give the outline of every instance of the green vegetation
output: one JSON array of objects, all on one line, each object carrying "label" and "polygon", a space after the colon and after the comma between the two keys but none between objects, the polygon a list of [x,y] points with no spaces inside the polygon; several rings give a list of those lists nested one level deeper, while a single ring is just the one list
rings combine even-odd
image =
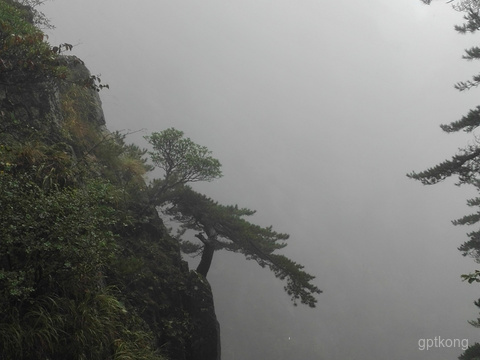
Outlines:
[{"label": "green vegetation", "polygon": [[[59,47],[50,47],[42,32],[31,23],[32,17],[29,9],[14,2],[1,0],[0,5],[0,205],[1,211],[0,222],[0,359],[162,359],[179,357],[187,351],[176,344],[190,337],[189,329],[175,329],[176,324],[187,323],[191,314],[176,301],[189,298],[186,289],[179,285],[188,282],[188,272],[183,270],[178,250],[167,236],[161,223],[152,223],[150,214],[137,216],[136,211],[142,207],[146,186],[142,175],[151,168],[142,157],[146,152],[134,145],[127,145],[122,134],[105,132],[99,122],[95,100],[96,88],[90,80],[92,76],[80,77],[76,73],[82,61],[61,56]],[[152,315],[159,319],[170,319],[169,325],[152,322]],[[182,314],[177,316],[174,309],[179,309]]]},{"label": "green vegetation", "polygon": [[[480,191],[480,147],[474,132],[480,125],[480,105],[470,111],[459,120],[441,126],[442,130],[448,133],[463,131],[474,135],[474,142],[464,147],[449,160],[444,161],[437,165],[421,172],[412,172],[406,176],[428,185],[436,184],[452,176],[458,179],[456,186],[469,185]],[[453,9],[464,14],[465,23],[455,26],[455,30],[461,34],[476,33],[480,28],[480,2],[476,0],[464,0],[453,2]],[[469,240],[464,243],[458,248],[464,256],[471,256],[476,262],[480,262],[480,229],[468,233]],[[480,209],[475,212],[453,221],[453,225],[466,225],[471,226],[480,224]],[[471,80],[458,82],[455,86],[458,91],[463,91],[478,87],[480,83],[480,75],[474,75]],[[468,348],[459,358],[460,360],[478,359],[480,344],[475,343]],[[480,47],[476,46],[466,50],[463,59],[468,60],[480,60]],[[480,271],[476,269],[473,273],[461,275],[462,279],[470,283],[480,282]],[[469,207],[476,208],[480,207],[480,196],[466,201]],[[476,327],[480,327],[479,319],[470,323]],[[429,5],[432,0],[420,0]],[[474,305],[480,308],[480,298]]]},{"label": "green vegetation", "polygon": [[57,58],[48,43],[45,42],[45,34],[27,20],[34,19],[29,9],[25,7],[15,6],[15,2],[11,1],[0,1],[0,14],[2,15],[0,21],[0,42],[2,50],[0,54],[0,84],[14,84],[31,83],[47,77],[55,77],[64,78],[66,75],[66,68],[57,65]]},{"label": "green vegetation", "polygon": [[[49,145],[38,142],[17,143],[2,133],[4,142],[0,149],[0,205],[2,212],[0,225],[0,358],[5,359],[118,359],[122,358],[147,359],[163,359],[154,348],[154,337],[134,308],[134,301],[128,302],[119,285],[129,272],[119,268],[123,256],[122,252],[128,240],[121,231],[137,221],[129,212],[125,193],[129,191],[123,180],[113,181],[113,177],[98,176],[98,161],[90,160],[80,164],[60,150],[59,144]],[[101,157],[104,151],[121,147],[109,140],[97,147],[96,156]],[[123,164],[121,159],[115,168],[119,172]],[[128,175],[129,169],[122,169]]]}]

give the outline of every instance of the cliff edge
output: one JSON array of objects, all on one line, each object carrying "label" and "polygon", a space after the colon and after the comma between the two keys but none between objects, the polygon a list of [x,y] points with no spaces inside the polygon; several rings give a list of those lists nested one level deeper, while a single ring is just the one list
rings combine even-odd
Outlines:
[{"label": "cliff edge", "polygon": [[220,360],[220,338],[211,289],[206,279],[189,269],[182,259],[177,241],[170,237],[154,207],[148,205],[144,175],[149,169],[142,148],[125,142],[125,134],[108,132],[98,91],[102,89],[79,58],[62,55],[62,47],[52,47],[45,40],[45,35],[31,23],[32,17],[28,10],[12,1],[0,0],[0,205],[2,212],[0,225],[0,359],[145,359]]}]

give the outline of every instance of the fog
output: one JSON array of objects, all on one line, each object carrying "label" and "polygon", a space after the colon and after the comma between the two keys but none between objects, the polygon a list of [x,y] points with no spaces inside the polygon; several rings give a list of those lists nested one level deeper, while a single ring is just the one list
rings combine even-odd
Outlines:
[{"label": "fog", "polygon": [[441,0],[427,7],[418,0],[319,1],[305,0],[179,1],[65,0],[48,2],[42,9],[57,28],[48,32],[51,44],[68,43],[75,45],[73,53],[85,61],[90,70],[111,87],[100,92],[109,129],[138,131],[127,139],[146,147],[142,135],[174,126],[194,141],[208,147],[223,165],[224,178],[194,187],[221,202],[258,210],[252,221],[292,235],[284,254],[305,265],[322,291],[316,309],[292,306],[280,280],[238,254],[216,253],[209,275],[222,332],[222,356],[224,360],[271,359],[455,359],[463,350],[458,347],[419,350],[419,339],[468,339],[471,346],[478,337],[478,331],[466,323],[479,313],[472,302],[478,298],[478,287],[461,282],[460,275],[476,268],[472,259],[464,258],[456,248],[465,241],[468,228],[454,227],[450,221],[469,213],[465,201],[474,191],[454,186],[452,180],[430,188],[405,177],[406,172],[423,170],[445,159],[472,139],[464,134],[445,135],[438,126],[458,119],[478,104],[478,90],[459,94],[452,85],[477,73],[476,64],[461,60],[462,50],[475,44],[475,37],[457,35],[452,26],[462,22],[461,15]]}]

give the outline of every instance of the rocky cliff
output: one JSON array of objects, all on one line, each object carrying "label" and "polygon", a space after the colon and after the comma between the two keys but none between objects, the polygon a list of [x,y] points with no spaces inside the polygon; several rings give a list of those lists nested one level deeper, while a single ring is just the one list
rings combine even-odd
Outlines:
[{"label": "rocky cliff", "polygon": [[182,260],[177,242],[170,237],[155,209],[149,205],[144,175],[150,168],[143,156],[145,151],[134,145],[126,143],[124,134],[108,132],[98,92],[101,88],[80,59],[62,54],[62,47],[51,47],[42,33],[31,23],[32,17],[26,8],[17,6],[14,1],[0,0],[0,204],[2,211],[0,223],[0,359],[157,359],[220,360],[220,338],[210,286],[205,278],[188,269],[188,265]]}]

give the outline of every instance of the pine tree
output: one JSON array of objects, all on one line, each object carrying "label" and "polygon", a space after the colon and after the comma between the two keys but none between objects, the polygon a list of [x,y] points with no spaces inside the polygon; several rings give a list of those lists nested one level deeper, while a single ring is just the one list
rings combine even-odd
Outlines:
[{"label": "pine tree", "polygon": [[[279,278],[286,281],[285,290],[296,304],[297,300],[314,308],[316,301],[315,295],[322,292],[311,282],[315,277],[303,271],[303,266],[275,252],[285,247],[289,235],[276,232],[271,227],[262,227],[248,222],[245,217],[253,215],[255,211],[245,208],[221,205],[206,196],[192,190],[188,183],[200,181],[211,181],[222,176],[220,162],[211,156],[211,152],[205,147],[197,144],[185,137],[182,131],[172,128],[145,137],[155,149],[149,153],[154,164],[164,171],[164,178],[153,180],[150,190],[150,204],[158,207],[165,213],[181,224],[179,240],[185,253],[201,253],[201,260],[196,270],[201,276],[207,276],[215,251],[221,249],[241,253],[248,259],[255,260],[261,267],[267,267]],[[187,229],[198,231],[195,237],[200,241],[200,245],[181,238]]]}]

